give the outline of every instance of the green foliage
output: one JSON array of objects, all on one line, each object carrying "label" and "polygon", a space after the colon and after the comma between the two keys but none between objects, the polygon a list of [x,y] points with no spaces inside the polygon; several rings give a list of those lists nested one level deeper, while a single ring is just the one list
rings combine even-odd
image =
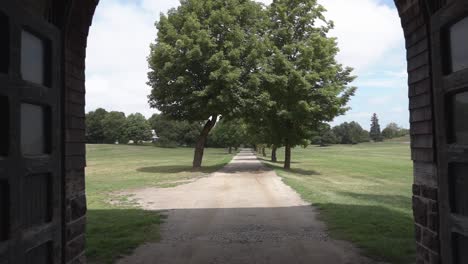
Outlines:
[{"label": "green foliage", "polygon": [[263,11],[260,4],[249,0],[183,0],[179,8],[170,10],[167,16],[162,14],[157,25],[158,35],[155,43],[151,45],[151,52],[148,59],[150,70],[149,75],[149,85],[153,88],[149,97],[151,106],[176,119],[194,121],[202,121],[221,115],[226,117],[238,114],[244,102],[245,97],[249,97],[249,88],[259,84],[253,76],[257,69],[258,61],[262,55],[258,52],[258,48],[261,44],[257,30],[257,26],[262,20]]},{"label": "green foliage", "polygon": [[105,109],[99,108],[94,111],[89,112],[86,116],[86,139],[88,143],[103,143],[105,138],[104,134],[104,130],[102,122],[105,118],[108,112]]},{"label": "green foliage", "polygon": [[378,142],[383,141],[383,137],[381,132],[378,118],[376,113],[374,113],[371,119],[371,123],[370,132],[369,134],[371,139],[375,142]]},{"label": "green foliage", "polygon": [[259,63],[264,57],[262,50],[263,42],[258,30],[263,20],[264,12],[260,4],[251,0],[184,0],[177,9],[170,10],[167,15],[162,15],[157,23],[158,35],[155,43],[151,45],[151,52],[148,58],[150,71],[148,75],[148,83],[152,88],[149,100],[150,105],[158,109],[164,114],[178,120],[186,120],[192,122],[206,122],[195,145],[193,168],[201,167],[203,156],[203,149],[209,134],[219,116],[228,117],[235,117],[241,114],[252,93],[260,84],[258,74],[260,70]]},{"label": "green foliage", "polygon": [[[267,60],[262,77],[263,83],[261,92],[257,94],[255,105],[250,108],[247,114],[256,116],[259,126],[266,129],[266,143],[287,146],[307,145],[313,134],[323,122],[331,121],[337,116],[345,113],[348,109],[346,105],[356,88],[347,86],[354,78],[351,74],[352,68],[345,68],[336,61],[335,57],[338,51],[336,39],[326,36],[333,25],[323,17],[324,8],[314,0],[301,1],[297,0],[277,0],[272,3],[268,10],[269,19],[266,32],[266,42],[268,49],[266,54]],[[318,22],[324,25],[317,26]]]},{"label": "green foliage", "polygon": [[337,144],[341,142],[332,130],[329,124],[324,123],[319,126],[319,130],[314,133],[312,138],[311,143],[314,144],[322,146],[328,146],[326,145]]},{"label": "green foliage", "polygon": [[209,139],[209,145],[213,147],[232,147],[236,148],[241,146],[241,144],[246,143],[246,132],[247,134],[246,124],[242,120],[238,119],[231,120],[222,119],[214,128],[211,135]]},{"label": "green foliage", "polygon": [[198,122],[194,122],[182,121],[174,120],[168,116],[160,114],[155,114],[148,120],[151,127],[156,133],[159,138],[156,145],[163,147],[194,146],[202,128],[201,124]]},{"label": "green foliage", "polygon": [[127,120],[125,114],[121,112],[114,112],[114,111],[106,114],[101,122],[104,136],[103,142],[108,144],[112,144],[116,142],[125,144],[129,141],[126,133],[127,125]]},{"label": "green foliage", "polygon": [[127,117],[126,137],[131,140],[133,140],[135,144],[141,143],[142,141],[146,141],[151,140],[152,137],[151,128],[149,124],[143,115],[139,113],[135,113],[137,114],[132,114]]},{"label": "green foliage", "polygon": [[332,130],[334,134],[335,134],[337,138],[339,143],[344,144],[356,144],[364,142],[368,142],[370,140],[369,136],[369,132],[365,131],[358,123],[353,121],[349,123],[345,122],[339,125],[334,127]]},{"label": "green foliage", "polygon": [[383,138],[388,139],[396,138],[398,137],[402,137],[410,133],[409,132],[409,131],[410,130],[399,127],[396,123],[389,123],[382,132],[382,134]]}]

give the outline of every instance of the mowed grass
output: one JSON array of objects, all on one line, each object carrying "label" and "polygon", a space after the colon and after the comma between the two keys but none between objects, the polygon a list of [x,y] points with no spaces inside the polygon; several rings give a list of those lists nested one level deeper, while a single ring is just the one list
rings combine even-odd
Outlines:
[{"label": "mowed grass", "polygon": [[118,195],[119,191],[153,186],[158,187],[169,187],[182,184],[192,179],[205,176],[221,168],[232,159],[233,154],[227,154],[225,150],[219,149],[206,149],[203,164],[203,169],[196,171],[191,170],[193,154],[193,148],[181,148],[167,149],[150,146],[115,145],[87,145],[86,191],[88,208],[87,223],[87,245],[86,254],[91,263],[112,263],[120,256],[130,254],[137,247],[145,242],[159,240],[159,225],[163,220],[161,215],[156,212],[148,211],[137,208],[130,197],[123,197]]},{"label": "mowed grass", "polygon": [[[411,200],[412,172],[412,164],[410,160],[410,145],[403,141],[397,142],[371,143],[355,145],[338,145],[327,147],[311,146],[305,149],[297,148],[293,150],[292,159],[292,170],[288,172],[281,168],[282,164],[266,162],[269,166],[273,167],[286,183],[296,190],[304,199],[310,202],[319,209],[321,218],[325,221],[330,232],[333,237],[350,241],[363,250],[365,254],[375,259],[395,263],[410,263],[414,262],[415,249]],[[278,151],[278,158],[282,161],[284,148]]]}]

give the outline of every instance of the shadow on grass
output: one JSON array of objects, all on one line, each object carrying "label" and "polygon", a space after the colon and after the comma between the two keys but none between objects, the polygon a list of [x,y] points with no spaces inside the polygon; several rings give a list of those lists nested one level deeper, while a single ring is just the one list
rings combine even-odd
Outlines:
[{"label": "shadow on grass", "polygon": [[[282,160],[277,160],[276,162],[272,162],[270,158],[265,157],[257,156],[258,159],[262,161],[278,164],[283,164],[284,161]],[[291,164],[298,164],[301,162],[291,161]]]},{"label": "shadow on grass", "polygon": [[192,172],[196,172],[211,173],[216,171],[224,167],[227,164],[217,164],[219,165],[207,166],[203,166],[202,168],[198,169],[193,169],[192,166],[182,165],[166,165],[160,166],[142,167],[137,169],[138,172],[151,173],[164,173],[169,174],[173,173]]},{"label": "shadow on grass", "polygon": [[288,170],[287,170],[282,167],[282,163],[280,162],[273,163],[273,162],[267,160],[263,160],[267,162],[264,162],[263,164],[272,169],[287,173],[292,173],[302,175],[304,176],[321,175],[318,171],[312,170],[303,169],[294,167]]},{"label": "shadow on grass", "polygon": [[414,223],[413,218],[399,210],[392,210],[382,206],[351,205],[345,204],[323,203],[313,204],[319,208],[320,218],[326,222],[329,231],[334,238],[348,240],[364,250],[365,254],[375,259],[395,263],[414,263],[415,255]]},{"label": "shadow on grass", "polygon": [[135,248],[146,242],[153,241],[158,241],[160,238],[159,227],[165,217],[157,212],[138,209],[119,209],[97,210],[90,209],[87,213],[86,248],[86,254],[92,263],[112,264],[119,256],[131,254]]},{"label": "shadow on grass", "polygon": [[400,208],[401,209],[411,210],[412,201],[411,197],[407,196],[399,195],[384,195],[364,193],[342,192],[337,192],[337,194],[347,196],[356,199],[364,201],[371,201],[389,205]]}]

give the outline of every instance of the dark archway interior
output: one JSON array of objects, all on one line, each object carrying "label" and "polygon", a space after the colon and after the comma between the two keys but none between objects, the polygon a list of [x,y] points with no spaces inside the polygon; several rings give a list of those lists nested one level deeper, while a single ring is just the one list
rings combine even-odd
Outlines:
[{"label": "dark archway interior", "polygon": [[[0,32],[5,35],[0,39],[0,141],[0,263],[86,263],[84,252],[86,215],[85,172],[85,63],[87,36],[98,0],[42,0],[38,1],[21,0],[17,1],[3,1],[0,5]],[[468,70],[462,62],[458,63],[457,53],[466,54],[467,40],[456,33],[465,29],[457,23],[468,15],[468,7],[465,0],[395,0],[401,19],[407,51],[408,69],[408,92],[410,100],[411,146],[414,166],[413,206],[417,246],[417,263],[467,263],[468,234],[467,183],[466,177],[468,161],[466,143],[466,127],[462,124],[467,117],[465,100],[468,83]],[[27,83],[21,80],[21,43],[40,44],[44,53],[53,55],[51,60],[45,61],[46,68],[42,73],[30,75]],[[21,149],[21,138],[25,127],[49,138],[46,144],[29,149]],[[48,120],[41,123],[21,123],[22,115],[32,115],[33,119]],[[24,158],[20,153],[31,153]]]}]

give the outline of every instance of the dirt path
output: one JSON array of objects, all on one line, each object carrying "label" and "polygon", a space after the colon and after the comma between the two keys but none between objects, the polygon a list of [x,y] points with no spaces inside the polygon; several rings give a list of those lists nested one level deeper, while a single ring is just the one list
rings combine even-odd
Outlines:
[{"label": "dirt path", "polygon": [[272,171],[263,166],[249,150],[242,150],[233,161],[220,171],[210,176],[188,184],[166,189],[147,188],[133,193],[143,208],[150,210],[167,210],[168,218],[162,226],[162,240],[158,243],[151,243],[139,247],[132,256],[122,259],[117,263],[146,264],[286,264],[292,264],[375,263],[370,260],[360,256],[357,250],[348,243],[330,239],[325,231],[324,224],[318,221],[314,209],[305,202]]}]

